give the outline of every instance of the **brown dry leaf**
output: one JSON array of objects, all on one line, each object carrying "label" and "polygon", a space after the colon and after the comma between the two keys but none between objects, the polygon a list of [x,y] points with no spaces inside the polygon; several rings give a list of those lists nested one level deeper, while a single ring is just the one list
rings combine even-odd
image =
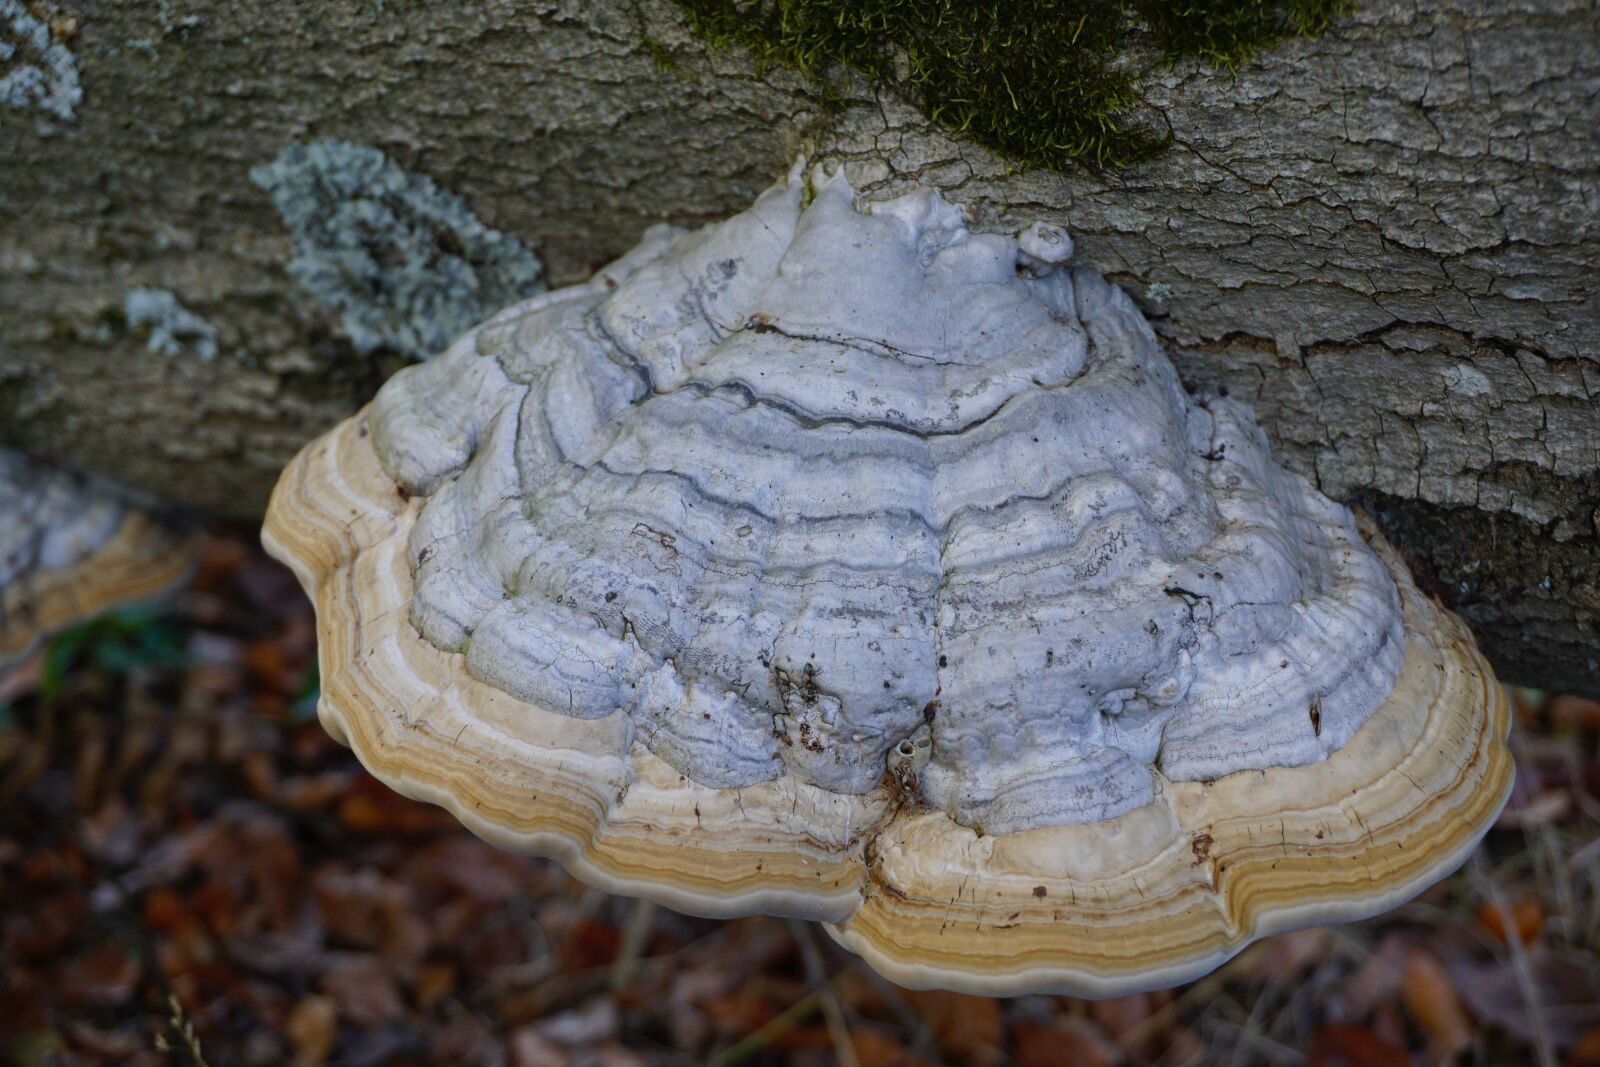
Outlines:
[{"label": "brown dry leaf", "polygon": [[275,795],[277,787],[277,774],[275,762],[271,754],[264,752],[256,751],[247,753],[241,759],[240,766],[247,784],[253,796],[261,800],[269,800]]},{"label": "brown dry leaf", "polygon": [[121,1063],[140,1049],[146,1042],[143,1034],[100,1029],[83,1023],[74,1023],[66,1027],[66,1037],[73,1047],[108,1059],[112,1062]]},{"label": "brown dry leaf", "polygon": [[432,1024],[428,1042],[428,1063],[466,1067],[504,1067],[501,1042],[496,1036],[488,1020],[464,1011],[456,1010],[447,1013],[446,1021]]},{"label": "brown dry leaf", "polygon": [[571,931],[561,947],[561,956],[564,968],[569,971],[579,971],[610,964],[616,957],[621,945],[621,933],[612,925],[591,920],[583,920]]},{"label": "brown dry leaf", "polygon": [[1344,1018],[1355,1020],[1363,1020],[1370,1016],[1380,1004],[1391,1001],[1399,993],[1401,981],[1409,953],[1409,946],[1401,934],[1391,933],[1384,937],[1356,971],[1347,978],[1340,989],[1346,1011]]},{"label": "brown dry leaf", "polygon": [[430,1011],[455,989],[457,978],[456,968],[452,964],[434,962],[424,964],[419,967],[413,982],[413,994],[419,1009],[425,1012]]},{"label": "brown dry leaf", "polygon": [[141,976],[141,968],[135,956],[123,944],[107,941],[67,960],[59,969],[57,979],[61,994],[68,1002],[82,1004],[117,1005],[126,1002],[133,992]]},{"label": "brown dry leaf", "polygon": [[[1530,897],[1520,897],[1509,905],[1510,925],[1524,945],[1531,944],[1540,934],[1545,918],[1543,909],[1538,901]],[[1492,902],[1485,902],[1477,911],[1478,922],[1500,943],[1507,943],[1507,926],[1505,913]]]},{"label": "brown dry leaf", "polygon": [[711,1033],[710,1022],[700,1006],[703,1002],[726,993],[741,983],[739,975],[729,969],[715,966],[703,966],[674,975],[667,996],[666,1020],[673,1043],[680,1048],[699,1048],[708,1043]]},{"label": "brown dry leaf", "polygon": [[567,1052],[554,1042],[545,1037],[532,1025],[519,1028],[509,1038],[507,1051],[508,1067],[568,1067],[571,1061]]},{"label": "brown dry leaf", "polygon": [[1555,696],[1548,702],[1547,711],[1551,725],[1557,732],[1571,731],[1591,734],[1600,733],[1600,702],[1572,696]]},{"label": "brown dry leaf", "polygon": [[1568,1061],[1568,1067],[1600,1067],[1600,1027],[1595,1027],[1580,1037],[1571,1050]]},{"label": "brown dry leaf", "polygon": [[1313,1037],[1308,1048],[1307,1067],[1410,1067],[1409,1057],[1405,1049],[1384,1041],[1371,1031],[1364,1028],[1330,1023],[1321,1028]]},{"label": "brown dry leaf", "polygon": [[[1528,955],[1534,991],[1543,1006],[1543,1020],[1552,1041],[1559,1046],[1572,1045],[1585,1031],[1600,1025],[1600,978],[1585,956],[1562,956],[1537,945]],[[1453,962],[1448,966],[1457,988],[1472,1013],[1484,1024],[1497,1026],[1529,1046],[1535,1040],[1535,1023],[1509,958],[1482,962]]]},{"label": "brown dry leaf", "polygon": [[[1157,1004],[1150,994],[1138,994],[1108,1000],[1089,1002],[1088,1014],[1115,1043],[1124,1047],[1129,1053],[1146,1053],[1150,1052],[1152,1033],[1133,1040],[1135,1033],[1142,1030],[1141,1024],[1156,1010]],[[1132,1046],[1123,1043],[1133,1039]]]},{"label": "brown dry leaf", "polygon": [[1389,1044],[1406,1048],[1410,1047],[1410,1033],[1407,1022],[1398,1002],[1386,1002],[1378,1007],[1369,1020],[1368,1027],[1379,1039]]},{"label": "brown dry leaf", "polygon": [[367,1027],[398,1018],[405,1012],[398,983],[393,973],[378,957],[367,954],[343,954],[334,957],[322,980],[323,991],[335,1000],[343,1017],[356,1026]]},{"label": "brown dry leaf", "polygon": [[1090,1002],[1088,1006],[1088,1014],[1114,1039],[1119,1039],[1139,1025],[1148,1017],[1153,1009],[1147,994],[1136,994],[1129,996]]},{"label": "brown dry leaf", "polygon": [[338,803],[337,817],[342,826],[353,832],[372,835],[417,836],[458,832],[460,824],[444,809],[403,797],[364,772],[355,781],[353,787]]},{"label": "brown dry leaf", "polygon": [[595,1056],[594,1063],[596,1067],[649,1067],[649,1062],[638,1053],[614,1041],[610,1041],[602,1044],[593,1051]]},{"label": "brown dry leaf", "polygon": [[520,857],[494,847],[471,835],[457,832],[428,843],[412,854],[401,871],[401,876],[425,900],[439,903],[463,895],[480,904],[500,905],[523,896],[536,887],[535,871],[540,879],[548,873],[548,865],[541,861]]},{"label": "brown dry leaf", "polygon": [[357,776],[355,768],[343,768],[314,775],[298,775],[283,779],[276,798],[287,810],[297,812],[308,812],[326,808],[344,797],[351,788]]},{"label": "brown dry leaf", "polygon": [[1179,1027],[1167,1033],[1167,1044],[1160,1061],[1163,1067],[1198,1067],[1208,1061],[1208,1050],[1204,1041],[1194,1030],[1187,1027]]},{"label": "brown dry leaf", "polygon": [[392,964],[403,965],[408,971],[426,955],[431,941],[429,930],[408,890],[402,885],[385,877],[370,866],[353,872],[327,864],[314,875],[312,887],[329,933],[335,941],[377,952]]},{"label": "brown dry leaf", "polygon": [[200,538],[200,557],[192,583],[193,589],[201,591],[209,591],[224,586],[251,557],[254,547],[237,538],[207,533]]},{"label": "brown dry leaf", "polygon": [[790,1054],[789,1058],[793,1060],[802,1058],[799,1054],[809,1053],[815,1054],[835,1049],[832,1036],[826,1025],[818,1020],[808,1025],[800,1025],[774,1036],[769,1043],[771,1047],[781,1049]]},{"label": "brown dry leaf", "polygon": [[278,639],[274,637],[251,642],[244,646],[242,656],[244,664],[254,682],[283,697],[292,698],[298,694],[302,684],[302,667]]},{"label": "brown dry leaf", "polygon": [[759,1028],[779,1013],[780,1007],[774,1004],[770,988],[764,989],[757,986],[746,985],[719,996],[710,997],[701,1001],[699,1007],[707,1019],[724,1035],[742,1036]]},{"label": "brown dry leaf", "polygon": [[1003,1024],[999,1004],[995,999],[960,994],[940,990],[908,991],[904,996],[930,1029],[941,1053],[950,1061],[976,1067],[988,1067],[1003,1061]]},{"label": "brown dry leaf", "polygon": [[1118,1062],[1118,1054],[1110,1044],[1085,1026],[1061,1025],[1045,1026],[1031,1020],[1022,1020],[1013,1029],[1013,1067],[1111,1067]]},{"label": "brown dry leaf", "polygon": [[337,1040],[337,1008],[333,999],[322,995],[313,995],[300,1000],[290,1012],[284,1024],[284,1032],[294,1048],[293,1067],[321,1067],[331,1056]]},{"label": "brown dry leaf", "polygon": [[1405,1004],[1410,1015],[1429,1036],[1430,1060],[1436,1063],[1446,1061],[1471,1045],[1473,1037],[1473,1027],[1449,974],[1435,956],[1421,948],[1413,948],[1407,959],[1402,988]]},{"label": "brown dry leaf", "polygon": [[851,1046],[860,1067],[923,1067],[924,1062],[915,1057],[896,1039],[876,1029],[865,1027],[856,1027],[851,1030]]},{"label": "brown dry leaf", "polygon": [[1329,959],[1333,936],[1327,927],[1314,927],[1273,937],[1250,946],[1233,966],[1240,973],[1258,981],[1292,981],[1315,965]]}]

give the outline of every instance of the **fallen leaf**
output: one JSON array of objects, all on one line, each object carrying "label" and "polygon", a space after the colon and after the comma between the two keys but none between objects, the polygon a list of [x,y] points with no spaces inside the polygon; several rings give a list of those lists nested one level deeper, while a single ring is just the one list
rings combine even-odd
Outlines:
[{"label": "fallen leaf", "polygon": [[866,1027],[854,1027],[851,1032],[851,1048],[860,1067],[913,1067],[914,1062],[910,1054],[898,1040],[874,1028]]},{"label": "fallen leaf", "polygon": [[561,947],[561,957],[566,971],[578,971],[610,964],[616,957],[621,945],[621,933],[614,926],[592,920],[584,920],[571,931]]},{"label": "fallen leaf", "polygon": [[104,1057],[118,1063],[123,1062],[144,1046],[146,1040],[143,1034],[101,1029],[82,1023],[76,1023],[66,1027],[66,1037],[72,1047]]},{"label": "fallen leaf", "polygon": [[903,995],[928,1026],[941,1053],[950,1061],[978,1067],[999,1064],[1003,1059],[1003,1025],[999,1002],[992,998],[972,996],[938,990],[908,991]]},{"label": "fallen leaf", "polygon": [[[1544,924],[1544,912],[1538,901],[1530,897],[1519,897],[1506,908],[1510,913],[1511,928],[1515,930],[1520,941],[1525,945],[1529,945],[1538,938]],[[1503,943],[1507,943],[1507,928],[1505,912],[1492,902],[1486,902],[1478,909],[1477,918],[1481,925],[1497,940]]]},{"label": "fallen leaf", "polygon": [[[1534,995],[1539,998],[1543,1011],[1543,1021],[1553,1042],[1561,1047],[1573,1044],[1585,1031],[1600,1025],[1600,974],[1583,958],[1572,959],[1537,945],[1527,955]],[[1499,1027],[1529,1046],[1535,1038],[1535,1022],[1509,958],[1482,962],[1466,961],[1449,963],[1449,970],[1470,1011],[1483,1023]]]},{"label": "fallen leaf", "polygon": [[1208,1061],[1209,1056],[1208,1050],[1204,1041],[1194,1030],[1187,1027],[1178,1027],[1168,1032],[1166,1047],[1160,1061],[1163,1067],[1196,1067]]},{"label": "fallen leaf", "polygon": [[1113,1041],[1120,1042],[1145,1021],[1156,1007],[1149,994],[1137,994],[1111,999],[1091,1002],[1088,1007],[1089,1016],[1094,1019]]},{"label": "fallen leaf", "polygon": [[312,881],[312,888],[330,935],[338,942],[376,952],[392,965],[402,965],[408,971],[427,954],[431,941],[428,925],[418,913],[420,909],[407,888],[369,866],[354,871],[330,864],[318,869]]},{"label": "fallen leaf", "polygon": [[1345,1013],[1344,1018],[1351,1020],[1365,1020],[1381,1005],[1398,995],[1410,946],[1400,935],[1392,933],[1385,936],[1363,962],[1342,984],[1339,991],[1344,1003]]},{"label": "fallen leaf", "polygon": [[1111,1044],[1085,1026],[1066,1024],[1045,1025],[1032,1020],[1022,1020],[1012,1029],[1013,1067],[1111,1067],[1119,1061],[1118,1052]]},{"label": "fallen leaf", "polygon": [[446,997],[455,990],[457,978],[456,968],[448,963],[426,963],[419,967],[413,982],[413,993],[419,1009],[425,1012],[430,1011]]},{"label": "fallen leaf", "polygon": [[1250,946],[1234,965],[1239,972],[1256,981],[1290,982],[1329,957],[1332,943],[1332,933],[1325,927],[1314,927],[1269,938]]},{"label": "fallen leaf", "polygon": [[337,816],[341,824],[352,832],[374,835],[419,836],[458,831],[459,824],[452,815],[440,808],[402,796],[363,772],[355,781],[353,788],[339,802]]},{"label": "fallen leaf", "polygon": [[313,995],[302,999],[292,1009],[284,1023],[284,1032],[293,1047],[294,1067],[321,1067],[331,1056],[337,1040],[337,1007],[331,996]]},{"label": "fallen leaf", "polygon": [[123,944],[107,941],[67,960],[60,968],[57,979],[64,999],[72,1003],[106,1005],[117,1005],[126,1002],[133,992],[141,973],[141,968],[135,956]]},{"label": "fallen leaf", "polygon": [[649,1067],[649,1062],[636,1052],[616,1042],[612,1041],[603,1043],[595,1050],[595,1067]]},{"label": "fallen leaf", "polygon": [[1472,1044],[1473,1027],[1448,973],[1435,956],[1421,948],[1413,948],[1408,957],[1402,985],[1404,1000],[1409,1014],[1428,1035],[1431,1061],[1437,1063],[1447,1061]]},{"label": "fallen leaf", "polygon": [[1580,1037],[1571,1050],[1568,1060],[1568,1067],[1600,1067],[1600,1027],[1595,1027]]},{"label": "fallen leaf", "polygon": [[1369,1030],[1357,1027],[1330,1023],[1318,1030],[1309,1044],[1307,1056],[1307,1067],[1410,1067],[1409,1057],[1405,1049],[1382,1040]]},{"label": "fallen leaf", "polygon": [[535,1027],[530,1025],[519,1028],[509,1038],[507,1051],[508,1067],[568,1067],[571,1061],[567,1052],[558,1045],[541,1034]]},{"label": "fallen leaf", "polygon": [[376,955],[351,953],[335,956],[322,979],[322,990],[337,1003],[341,1016],[356,1026],[368,1027],[398,1018],[405,1012],[398,983],[392,971]]},{"label": "fallen leaf", "polygon": [[1545,709],[1553,729],[1558,732],[1570,731],[1591,734],[1600,733],[1600,702],[1572,696],[1564,695],[1551,698]]}]

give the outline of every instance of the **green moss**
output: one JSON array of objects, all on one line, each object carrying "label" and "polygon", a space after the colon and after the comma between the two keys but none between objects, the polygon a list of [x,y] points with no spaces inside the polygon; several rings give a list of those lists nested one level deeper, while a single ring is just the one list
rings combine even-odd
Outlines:
[{"label": "green moss", "polygon": [[[934,120],[1024,165],[1062,167],[1076,161],[1111,167],[1150,158],[1164,147],[1168,138],[1128,114],[1141,101],[1138,84],[1150,65],[1192,56],[1231,67],[1256,50],[1288,36],[1316,34],[1353,5],[1353,0],[897,0],[677,0],[693,30],[717,47],[747,47],[762,67],[777,64],[795,68],[814,79],[826,104],[838,103],[842,79],[852,74],[909,92]],[[1132,55],[1150,57],[1141,64],[1126,61]]]}]

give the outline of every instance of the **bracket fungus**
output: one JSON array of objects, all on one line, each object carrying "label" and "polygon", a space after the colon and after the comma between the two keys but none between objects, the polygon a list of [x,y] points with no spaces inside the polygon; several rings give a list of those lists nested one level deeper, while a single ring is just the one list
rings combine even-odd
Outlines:
[{"label": "bracket fungus", "polygon": [[156,597],[187,579],[197,559],[197,545],[192,538],[130,505],[110,487],[86,477],[44,465],[13,452],[0,450],[0,669],[22,660],[48,635],[122,605]]},{"label": "bracket fungus", "polygon": [[546,293],[495,315],[434,360],[399,372],[365,410],[307,447],[282,476],[269,510],[264,543],[297,572],[319,611],[323,723],[396,790],[446,806],[474,831],[508,848],[552,855],[590,883],[708,916],[766,912],[814,919],[896,982],[997,994],[1048,991],[1102,997],[1175,983],[1210,970],[1257,936],[1386,910],[1455,869],[1492,822],[1511,786],[1506,699],[1463,625],[1423,594],[1377,533],[1272,461],[1247,407],[1188,395],[1132,300],[1095,273],[1070,267],[1066,233],[1037,225],[1017,238],[973,231],[966,213],[928,189],[859,209],[844,176],[796,170],[741,215],[691,233],[663,226],[588,283]]}]

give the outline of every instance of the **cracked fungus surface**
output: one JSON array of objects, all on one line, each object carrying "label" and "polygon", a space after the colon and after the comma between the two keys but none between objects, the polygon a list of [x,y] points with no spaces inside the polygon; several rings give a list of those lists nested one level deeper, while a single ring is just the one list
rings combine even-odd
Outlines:
[{"label": "cracked fungus surface", "polygon": [[858,211],[846,179],[796,170],[743,214],[691,234],[661,226],[593,283],[541,296],[493,317],[435,360],[397,374],[370,408],[372,442],[387,474],[421,505],[407,545],[415,580],[409,619],[425,642],[462,657],[468,674],[520,700],[580,721],[625,716],[624,749],[640,743],[696,784],[740,788],[788,776],[837,795],[868,794],[889,779],[962,825],[989,835],[1110,820],[1151,804],[1164,782],[1208,781],[1234,772],[1314,764],[1340,749],[1389,695],[1406,653],[1397,587],[1346,511],[1273,463],[1247,408],[1187,397],[1147,324],[1121,289],[1066,263],[1071,240],[1039,225],[1017,238],[972,232],[962,211],[927,189]]}]

